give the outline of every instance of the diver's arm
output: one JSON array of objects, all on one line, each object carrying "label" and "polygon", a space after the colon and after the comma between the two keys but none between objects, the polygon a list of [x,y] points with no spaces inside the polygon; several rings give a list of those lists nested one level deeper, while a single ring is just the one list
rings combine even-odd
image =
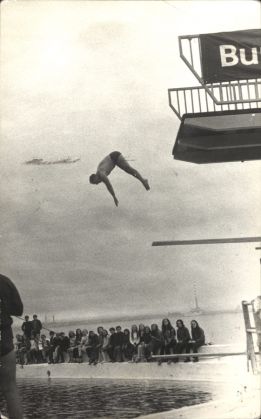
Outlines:
[{"label": "diver's arm", "polygon": [[112,196],[114,200],[116,206],[118,206],[118,201],[115,194],[114,190],[107,176],[103,173],[101,173],[99,172],[98,174],[101,180],[106,186],[109,192]]}]

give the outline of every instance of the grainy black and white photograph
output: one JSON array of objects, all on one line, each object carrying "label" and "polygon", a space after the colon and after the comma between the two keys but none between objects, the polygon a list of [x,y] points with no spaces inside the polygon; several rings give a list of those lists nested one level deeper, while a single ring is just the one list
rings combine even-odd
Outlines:
[{"label": "grainy black and white photograph", "polygon": [[1,2],[0,63],[1,106],[0,171],[0,418],[7,419],[256,419],[260,419],[261,278],[261,3],[255,0],[117,0],[6,0]]}]

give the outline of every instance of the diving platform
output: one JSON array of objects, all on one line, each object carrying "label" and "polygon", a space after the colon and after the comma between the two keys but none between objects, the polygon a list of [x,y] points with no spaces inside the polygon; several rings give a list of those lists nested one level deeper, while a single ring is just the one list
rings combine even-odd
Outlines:
[{"label": "diving platform", "polygon": [[179,43],[180,57],[197,80],[200,85],[189,87],[178,87],[168,89],[168,99],[170,107],[181,122],[172,152],[174,159],[197,164],[220,163],[242,161],[261,160],[261,81],[260,76],[261,64],[258,60],[260,55],[259,50],[255,44],[260,45],[261,29],[212,34],[190,35],[179,36]]}]

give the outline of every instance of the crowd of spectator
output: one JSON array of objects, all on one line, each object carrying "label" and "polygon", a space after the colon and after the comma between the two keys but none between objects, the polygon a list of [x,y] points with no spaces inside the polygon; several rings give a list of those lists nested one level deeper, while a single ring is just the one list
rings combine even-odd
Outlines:
[{"label": "crowd of spectator", "polygon": [[[161,327],[154,323],[150,327],[143,324],[138,325],[132,325],[130,330],[127,328],[122,331],[122,326],[109,327],[109,333],[104,327],[99,326],[96,333],[92,330],[82,329],[76,329],[76,331],[69,331],[68,336],[63,332],[57,333],[53,331],[49,331],[49,337],[42,333],[43,326],[37,315],[33,315],[33,320],[29,321],[29,316],[25,316],[25,319],[22,325],[23,334],[16,335],[16,348],[17,362],[22,365],[26,364],[43,363],[86,362],[95,365],[100,362],[145,362],[153,360],[152,355],[165,355],[187,353],[184,362],[191,362],[190,352],[197,353],[199,347],[205,344],[205,337],[204,332],[195,319],[190,322],[191,330],[186,327],[182,319],[176,320],[176,330],[172,325],[169,319],[166,318],[162,320]],[[180,361],[178,357],[172,357],[167,360],[168,363]],[[192,361],[197,363],[198,357],[193,355]],[[160,364],[166,358],[158,359]]]}]

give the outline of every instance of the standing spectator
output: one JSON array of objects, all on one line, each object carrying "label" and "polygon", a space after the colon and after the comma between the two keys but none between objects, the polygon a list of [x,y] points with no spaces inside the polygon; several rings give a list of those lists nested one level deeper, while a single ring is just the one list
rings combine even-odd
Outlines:
[{"label": "standing spectator", "polygon": [[23,305],[18,290],[10,279],[5,276],[0,274],[0,333],[1,337],[0,342],[0,362],[1,366],[0,371],[0,387],[7,403],[7,407],[10,418],[15,419],[22,419],[23,415],[22,408],[16,383],[16,358],[14,350],[12,329],[11,326],[13,321],[11,316],[21,316],[23,313]]},{"label": "standing spectator", "polygon": [[25,315],[25,321],[23,323],[21,328],[24,334],[25,339],[26,339],[30,340],[32,332],[32,323],[33,322],[29,321],[29,316],[27,315]]},{"label": "standing spectator", "polygon": [[151,351],[153,355],[159,355],[162,349],[163,342],[162,333],[159,329],[157,324],[152,324],[151,327]]},{"label": "standing spectator", "polygon": [[[185,350],[187,354],[191,351],[190,350],[189,341],[191,340],[190,336],[189,331],[184,325],[183,321],[180,319],[176,321],[177,331],[177,337],[178,341],[176,347],[176,354],[180,354]],[[190,357],[186,357],[184,361],[184,362],[188,362],[190,361]],[[174,362],[178,362],[178,358],[176,358]]]},{"label": "standing spectator", "polygon": [[[192,340],[189,341],[190,345],[190,349],[191,349],[193,353],[197,353],[199,347],[205,344],[205,336],[204,331],[203,329],[199,327],[198,323],[196,320],[192,320],[191,323],[191,332]],[[198,361],[198,357],[193,357],[193,362],[197,362]]]},{"label": "standing spectator", "polygon": [[42,329],[42,324],[40,320],[38,319],[36,314],[33,315],[32,326],[32,332],[34,337],[38,339],[40,338],[40,334]]}]

